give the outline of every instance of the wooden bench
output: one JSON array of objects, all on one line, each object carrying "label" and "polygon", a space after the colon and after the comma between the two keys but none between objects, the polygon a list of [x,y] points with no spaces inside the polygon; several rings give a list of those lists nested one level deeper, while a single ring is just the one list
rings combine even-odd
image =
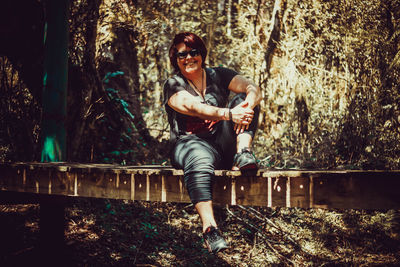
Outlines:
[{"label": "wooden bench", "polygon": [[[216,179],[213,187],[214,203],[236,205],[234,204],[275,207],[332,208],[359,209],[393,209],[400,208],[400,171],[368,170],[270,170],[262,169],[255,173],[244,174],[239,171],[215,170]],[[107,198],[151,201],[174,202],[190,202],[184,183],[182,170],[177,170],[170,167],[156,166],[125,166],[105,164],[54,163],[9,163],[0,165],[0,190],[4,191],[54,196]]]},{"label": "wooden bench", "polygon": [[[0,203],[40,203],[40,237],[38,245],[40,264],[47,265],[54,265],[59,263],[64,251],[65,209],[70,200],[82,197],[120,199],[169,202],[190,202],[183,180],[183,172],[170,167],[156,166],[124,166],[104,164],[50,163],[9,163],[0,165]],[[356,209],[400,209],[400,171],[314,170],[268,170],[262,169],[254,173],[242,173],[238,171],[219,170],[215,171],[216,178],[213,188],[214,202],[219,204],[246,205],[276,207],[329,208]]]}]

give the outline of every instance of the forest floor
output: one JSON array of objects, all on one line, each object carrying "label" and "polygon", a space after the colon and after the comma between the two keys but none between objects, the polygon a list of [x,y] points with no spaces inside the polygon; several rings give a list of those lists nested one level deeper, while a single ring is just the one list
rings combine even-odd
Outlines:
[{"label": "forest floor", "polygon": [[[73,201],[66,209],[65,249],[63,254],[68,266],[303,266],[400,266],[400,210],[379,211],[307,209],[293,208],[271,208],[228,206],[215,206],[215,214],[220,228],[230,244],[230,249],[215,255],[208,253],[202,241],[200,221],[192,205],[184,204],[111,200],[101,199],[79,199]],[[39,240],[39,205],[33,204],[23,205],[0,205],[0,266],[38,266],[38,253],[36,248]]]}]

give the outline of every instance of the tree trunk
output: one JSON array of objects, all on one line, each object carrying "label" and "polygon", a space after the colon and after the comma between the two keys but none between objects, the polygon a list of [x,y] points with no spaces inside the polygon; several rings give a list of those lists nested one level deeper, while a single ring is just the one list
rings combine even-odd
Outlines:
[{"label": "tree trunk", "polygon": [[[92,110],[93,102],[98,99],[93,99],[93,95],[97,92],[103,91],[101,80],[99,77],[95,63],[97,30],[97,23],[99,19],[99,12],[100,0],[88,1],[84,7],[80,7],[72,12],[72,22],[75,27],[71,27],[70,50],[71,55],[80,53],[75,51],[77,46],[75,37],[79,36],[85,40],[84,50],[81,54],[82,58],[82,64],[78,64],[70,61],[69,65],[68,98],[68,122],[67,126],[68,132],[67,144],[68,160],[75,161],[88,161],[90,153],[91,139],[88,135],[88,126],[89,124],[88,117]],[[82,23],[86,24],[81,25],[83,30],[80,32],[73,31],[79,27],[75,26]]]}]

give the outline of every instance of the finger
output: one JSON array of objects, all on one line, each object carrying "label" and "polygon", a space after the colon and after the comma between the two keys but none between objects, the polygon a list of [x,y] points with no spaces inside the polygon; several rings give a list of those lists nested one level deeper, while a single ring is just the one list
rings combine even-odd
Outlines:
[{"label": "finger", "polygon": [[243,121],[242,119],[242,124],[245,125],[249,125],[251,123],[252,119],[253,118],[246,117]]},{"label": "finger", "polygon": [[247,120],[245,121],[251,121],[252,120],[254,116],[252,115],[247,115],[245,119]]},{"label": "finger", "polygon": [[241,131],[241,124],[238,124],[236,130],[236,134],[239,134]]},{"label": "finger", "polygon": [[239,132],[242,133],[243,133],[246,128],[246,125],[242,125],[244,124],[240,125],[240,129]]},{"label": "finger", "polygon": [[238,126],[236,130],[236,134],[239,134],[241,130],[241,126],[239,123]]}]

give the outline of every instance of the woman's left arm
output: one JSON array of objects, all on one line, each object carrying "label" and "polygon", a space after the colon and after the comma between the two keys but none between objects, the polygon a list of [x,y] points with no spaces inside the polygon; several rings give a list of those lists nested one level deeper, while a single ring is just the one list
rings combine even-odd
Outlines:
[{"label": "woman's left arm", "polygon": [[236,75],[231,81],[228,88],[232,91],[236,93],[246,93],[246,98],[243,104],[247,103],[249,108],[253,109],[260,103],[261,99],[261,93],[260,88],[251,81],[240,75]]},{"label": "woman's left arm", "polygon": [[[242,76],[236,75],[231,81],[229,85],[228,89],[236,93],[246,93],[246,97],[244,101],[239,105],[244,108],[248,108],[252,110],[260,103],[261,99],[261,92],[259,87],[249,80]],[[237,134],[242,133],[247,129],[248,129],[252,119],[246,124],[242,123],[235,123],[234,129]]]}]

